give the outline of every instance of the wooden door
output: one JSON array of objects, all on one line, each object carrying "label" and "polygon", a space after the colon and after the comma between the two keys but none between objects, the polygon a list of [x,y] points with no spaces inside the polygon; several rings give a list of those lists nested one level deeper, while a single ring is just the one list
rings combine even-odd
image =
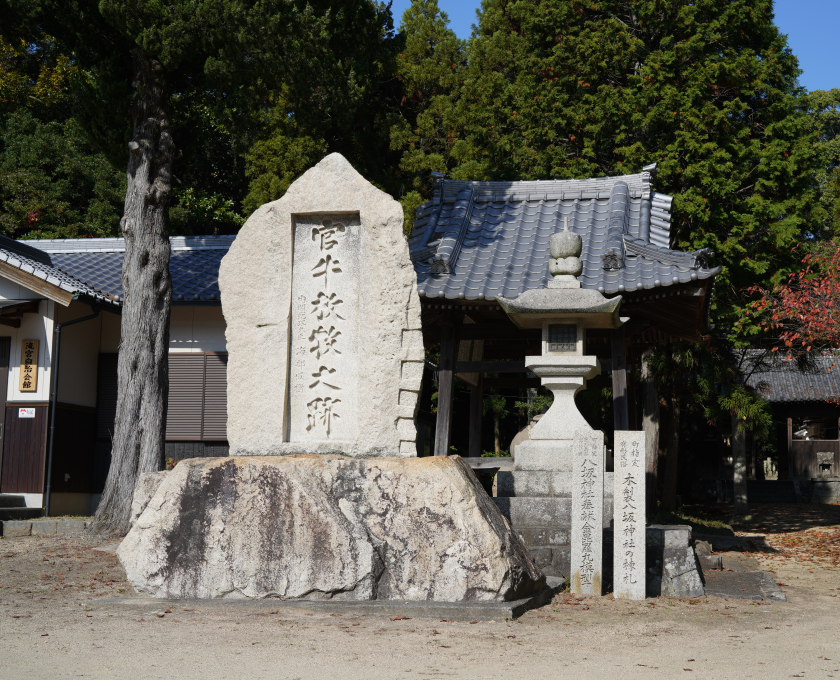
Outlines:
[{"label": "wooden door", "polygon": [[0,488],[2,488],[3,453],[6,430],[6,410],[5,406],[7,394],[10,354],[11,337],[0,337],[0,390],[2,390],[2,408],[0,408]]}]

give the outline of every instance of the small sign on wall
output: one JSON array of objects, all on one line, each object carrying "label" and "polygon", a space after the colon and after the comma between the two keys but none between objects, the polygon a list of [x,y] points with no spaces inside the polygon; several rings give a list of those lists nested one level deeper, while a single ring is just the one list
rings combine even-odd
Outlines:
[{"label": "small sign on wall", "polygon": [[19,408],[19,418],[35,418],[35,414],[36,410],[34,407],[29,407],[27,408]]},{"label": "small sign on wall", "polygon": [[20,368],[20,377],[19,392],[33,392],[37,391],[39,344],[39,340],[35,339],[26,339],[22,341]]}]

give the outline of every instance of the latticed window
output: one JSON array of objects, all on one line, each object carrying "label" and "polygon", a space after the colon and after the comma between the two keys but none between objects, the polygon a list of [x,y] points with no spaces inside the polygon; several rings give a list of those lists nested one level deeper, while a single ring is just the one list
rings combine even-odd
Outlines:
[{"label": "latticed window", "polygon": [[548,327],[548,351],[576,351],[577,327],[573,324],[550,324]]}]

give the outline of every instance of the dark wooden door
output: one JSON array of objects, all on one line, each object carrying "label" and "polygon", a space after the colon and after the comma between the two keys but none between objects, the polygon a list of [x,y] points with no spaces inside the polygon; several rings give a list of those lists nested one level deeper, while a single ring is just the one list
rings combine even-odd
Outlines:
[{"label": "dark wooden door", "polygon": [[2,488],[3,454],[5,435],[6,437],[6,410],[5,405],[7,394],[11,339],[10,337],[0,337],[0,390],[2,390],[2,402],[3,408],[0,408],[0,488]]}]

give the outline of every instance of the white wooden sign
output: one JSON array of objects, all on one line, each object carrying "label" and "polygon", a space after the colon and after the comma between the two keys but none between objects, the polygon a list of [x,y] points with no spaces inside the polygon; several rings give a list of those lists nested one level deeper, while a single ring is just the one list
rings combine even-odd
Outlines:
[{"label": "white wooden sign", "polygon": [[636,431],[615,431],[614,484],[614,598],[644,600],[646,595],[646,485],[645,462],[645,433]]}]

